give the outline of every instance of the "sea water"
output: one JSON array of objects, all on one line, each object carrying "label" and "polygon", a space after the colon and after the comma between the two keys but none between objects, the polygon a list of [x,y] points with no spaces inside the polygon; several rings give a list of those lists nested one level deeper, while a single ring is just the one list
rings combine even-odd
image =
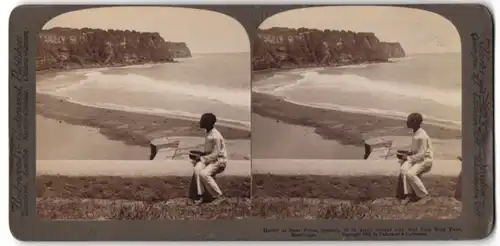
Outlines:
[{"label": "sea water", "polygon": [[58,72],[49,76],[42,76],[37,82],[37,92],[52,95],[66,100],[84,105],[103,108],[170,116],[178,116],[195,120],[199,119],[200,115],[206,112],[213,112],[223,122],[249,128],[250,122],[250,72],[249,67],[250,53],[235,53],[233,54],[195,54],[190,58],[177,59],[177,63],[163,63],[121,67],[86,69]]},{"label": "sea water", "polygon": [[321,108],[404,119],[410,113],[417,112],[422,113],[427,124],[437,124],[460,129],[462,116],[461,111],[461,57],[459,53],[445,53],[443,54],[425,54],[413,55],[400,59],[394,59],[389,63],[363,64],[350,66],[306,69],[278,72],[254,83],[253,90],[278,96],[292,103]]}]

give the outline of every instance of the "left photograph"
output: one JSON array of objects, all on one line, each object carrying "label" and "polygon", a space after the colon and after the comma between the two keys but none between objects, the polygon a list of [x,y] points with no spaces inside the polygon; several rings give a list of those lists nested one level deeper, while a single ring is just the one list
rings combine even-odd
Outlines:
[{"label": "left photograph", "polygon": [[44,220],[176,220],[246,219],[250,214],[250,192],[251,174],[250,138],[251,98],[250,43],[246,31],[235,19],[220,13],[187,8],[161,7],[106,7],[84,9],[62,14],[48,21],[39,33],[36,60],[36,157],[37,215]]}]

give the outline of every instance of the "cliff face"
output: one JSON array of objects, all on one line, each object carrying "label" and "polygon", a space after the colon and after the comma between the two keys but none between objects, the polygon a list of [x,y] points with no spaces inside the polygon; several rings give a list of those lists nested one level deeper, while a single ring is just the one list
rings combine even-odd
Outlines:
[{"label": "cliff face", "polygon": [[399,43],[388,43],[380,42],[374,33],[357,33],[349,31],[321,30],[301,28],[297,29],[281,28],[273,28],[265,30],[259,30],[258,34],[252,42],[253,50],[252,66],[254,70],[261,70],[273,68],[287,68],[321,66],[335,66],[357,64],[367,62],[386,62],[389,58],[404,56],[404,51]]},{"label": "cliff face", "polygon": [[171,43],[167,42],[157,33],[149,33],[132,31],[92,29],[86,28],[81,29],[63,28],[54,28],[47,30],[41,30],[38,37],[36,70],[85,68],[141,64],[153,62],[173,62],[173,58],[190,56],[190,52],[186,45],[182,43]]},{"label": "cliff face", "polygon": [[171,54],[174,58],[181,58],[192,57],[191,52],[186,43],[182,42],[166,42],[168,47]]},{"label": "cliff face", "polygon": [[383,49],[385,53],[387,53],[390,58],[401,58],[406,56],[405,52],[403,48],[400,43],[394,42],[382,42],[381,44]]}]

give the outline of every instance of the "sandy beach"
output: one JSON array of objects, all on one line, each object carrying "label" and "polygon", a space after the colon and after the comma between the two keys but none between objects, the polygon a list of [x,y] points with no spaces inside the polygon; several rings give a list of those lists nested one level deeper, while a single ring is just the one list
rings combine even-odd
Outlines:
[{"label": "sandy beach", "polygon": [[[141,160],[148,159],[150,154],[149,145],[151,140],[159,137],[180,136],[192,136],[203,137],[204,133],[199,127],[196,121],[172,118],[162,116],[90,107],[77,104],[43,94],[37,94],[36,104],[37,120],[37,159],[80,159],[84,160],[99,159],[122,159]],[[223,132],[226,139],[249,139],[251,132],[218,125],[219,130]]]},{"label": "sandy beach", "polygon": [[[270,158],[269,155],[273,154],[274,158],[292,158],[296,155],[303,157],[307,153],[315,158],[331,158],[354,159],[362,158],[364,140],[374,137],[387,136],[411,136],[411,132],[404,127],[405,121],[386,117],[315,108],[287,102],[280,98],[267,94],[252,92],[252,108],[253,112],[252,125],[254,135],[252,149],[255,158]],[[426,130],[441,147],[438,152],[439,156],[446,159],[453,159],[461,153],[461,131],[434,125],[423,125]],[[297,136],[294,141],[282,140],[284,136]],[[265,141],[258,141],[268,135]],[[294,153],[299,150],[305,153]],[[282,150],[287,147],[287,151]]]}]

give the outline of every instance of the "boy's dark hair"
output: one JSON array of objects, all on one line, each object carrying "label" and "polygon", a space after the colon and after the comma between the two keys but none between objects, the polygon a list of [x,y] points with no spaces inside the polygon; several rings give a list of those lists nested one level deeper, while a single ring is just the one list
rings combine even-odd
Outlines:
[{"label": "boy's dark hair", "polygon": [[215,124],[217,120],[216,116],[212,113],[206,113],[202,115],[202,117],[208,124],[213,125]]},{"label": "boy's dark hair", "polygon": [[423,121],[423,116],[419,113],[411,113],[409,116],[409,118],[414,120],[416,123],[421,124]]}]

